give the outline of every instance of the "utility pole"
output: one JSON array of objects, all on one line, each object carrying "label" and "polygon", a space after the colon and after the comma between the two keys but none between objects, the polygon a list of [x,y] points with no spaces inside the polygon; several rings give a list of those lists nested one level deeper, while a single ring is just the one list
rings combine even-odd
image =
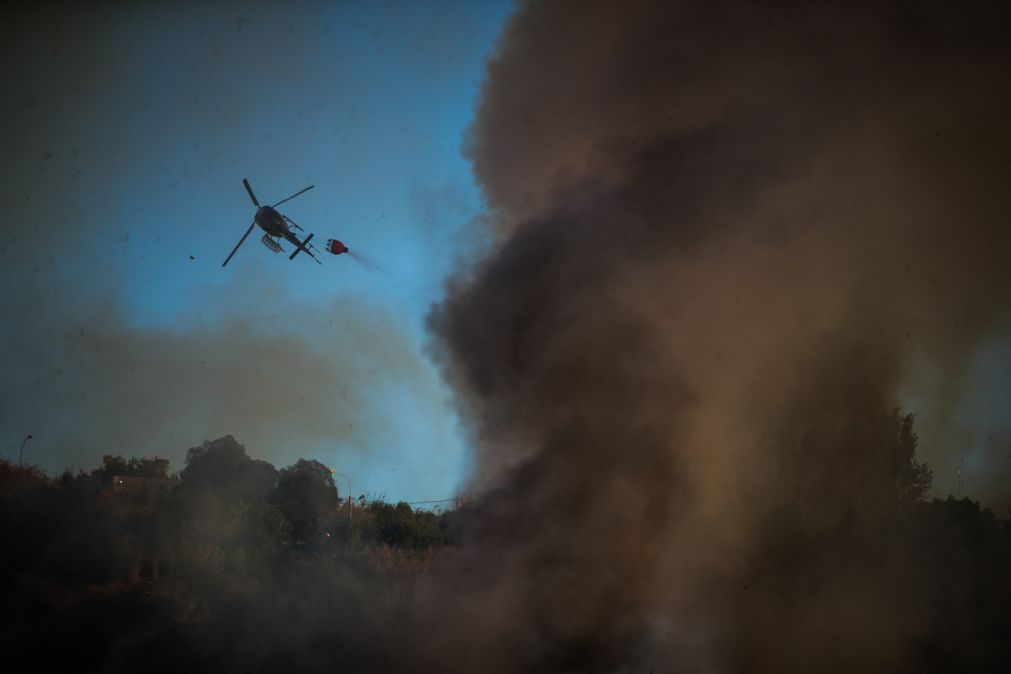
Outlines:
[{"label": "utility pole", "polygon": [[33,439],[33,435],[29,433],[24,439],[19,450],[19,468],[23,467],[22,466],[22,461],[23,451],[24,447],[28,440]]}]

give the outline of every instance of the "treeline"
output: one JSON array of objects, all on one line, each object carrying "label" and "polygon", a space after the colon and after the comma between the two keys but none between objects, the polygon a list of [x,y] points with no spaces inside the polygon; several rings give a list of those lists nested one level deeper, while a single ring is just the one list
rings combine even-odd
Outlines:
[{"label": "treeline", "polygon": [[[616,561],[647,554],[605,520],[577,513],[578,537],[554,526],[550,555],[532,554],[528,542],[547,512],[522,510],[495,492],[459,510],[436,514],[401,504],[356,500],[340,493],[327,466],[305,459],[283,469],[253,458],[230,435],[188,450],[183,469],[173,476],[166,460],[107,456],[95,470],[55,477],[0,461],[0,589],[5,603],[0,622],[0,647],[12,657],[31,658],[36,668],[81,671],[456,671],[451,649],[521,635],[521,645],[544,639],[551,655],[537,671],[617,671],[601,663],[624,663],[650,633],[624,627],[645,620],[633,604],[623,609],[622,631],[600,632],[590,641],[568,641],[514,616],[537,617],[548,602],[572,603],[567,584],[593,550],[606,549]],[[831,421],[764,440],[781,447],[782,465],[768,465],[755,497],[765,500],[753,547],[738,568],[714,569],[698,581],[706,584],[702,610],[723,616],[717,638],[730,671],[774,672],[809,671],[812,659],[825,665],[817,671],[966,672],[1010,671],[1011,651],[1011,521],[968,499],[930,499],[931,472],[917,457],[913,418],[895,413],[841,426]],[[504,597],[547,569],[552,582],[536,584],[532,613],[497,613]],[[518,559],[530,563],[525,575],[501,576]],[[601,588],[581,579],[576,586],[597,594]]]},{"label": "treeline", "polygon": [[8,575],[26,574],[73,585],[174,581],[225,574],[234,579],[267,582],[286,559],[299,555],[361,555],[370,549],[386,546],[405,553],[453,544],[458,536],[452,512],[437,514],[401,504],[350,500],[340,495],[329,469],[317,461],[304,459],[279,470],[269,463],[251,458],[235,439],[228,436],[188,450],[184,468],[175,476],[169,476],[167,459],[105,456],[101,466],[89,472],[67,473],[53,480],[33,468],[21,468],[0,462],[0,525],[5,533],[0,541],[0,561]]},{"label": "treeline", "polygon": [[368,649],[377,647],[388,616],[422,577],[445,565],[459,537],[458,513],[415,510],[405,503],[353,500],[349,517],[348,495],[339,493],[329,469],[317,461],[302,460],[282,469],[250,457],[234,438],[227,436],[188,450],[183,469],[171,476],[167,460],[105,456],[100,467],[52,478],[31,467],[22,468],[0,460],[0,587],[6,608],[0,621],[0,649],[32,658],[37,668],[82,671],[207,671],[273,671],[305,668],[306,643],[327,642],[326,666],[376,659],[348,652],[347,633],[375,631]]}]

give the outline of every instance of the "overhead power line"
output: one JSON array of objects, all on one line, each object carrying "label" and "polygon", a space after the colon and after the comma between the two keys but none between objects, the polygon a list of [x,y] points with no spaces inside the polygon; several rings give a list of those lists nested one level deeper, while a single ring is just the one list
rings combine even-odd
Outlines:
[{"label": "overhead power line", "polygon": [[458,498],[448,498],[446,499],[432,500],[409,502],[404,502],[410,505],[428,504],[454,501]]}]

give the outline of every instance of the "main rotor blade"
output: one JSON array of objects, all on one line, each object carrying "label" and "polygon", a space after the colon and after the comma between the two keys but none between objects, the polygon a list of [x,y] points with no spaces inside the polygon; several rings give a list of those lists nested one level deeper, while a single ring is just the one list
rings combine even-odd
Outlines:
[{"label": "main rotor blade", "polygon": [[274,204],[273,207],[275,208],[281,204],[292,199],[313,188],[315,186],[311,185],[302,190]]},{"label": "main rotor blade", "polygon": [[244,177],[243,183],[251,199],[258,209],[260,208],[260,205],[252,190],[248,180]]},{"label": "main rotor blade", "polygon": [[226,266],[227,264],[248,236],[256,225],[255,219],[235,247],[231,252],[222,265],[222,267]]}]

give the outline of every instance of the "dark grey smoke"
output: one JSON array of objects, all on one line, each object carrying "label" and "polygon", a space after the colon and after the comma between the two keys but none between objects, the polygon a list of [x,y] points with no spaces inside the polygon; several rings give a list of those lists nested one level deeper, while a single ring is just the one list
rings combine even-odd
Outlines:
[{"label": "dark grey smoke", "polygon": [[[431,318],[444,370],[469,418],[478,453],[477,484],[490,491],[478,518],[485,542],[457,613],[466,615],[463,663],[498,662],[503,670],[610,671],[874,671],[899,668],[931,631],[923,612],[936,600],[904,584],[902,551],[882,563],[865,550],[887,547],[873,532],[888,516],[890,412],[914,383],[917,395],[937,401],[926,459],[948,461],[962,449],[944,444],[959,435],[954,410],[978,344],[1001,335],[1008,319],[1011,179],[1008,12],[995,3],[522,3],[491,64],[469,150],[502,239],[495,253],[462,274]],[[984,490],[993,504],[1007,498],[1007,484],[988,480]]]}]

